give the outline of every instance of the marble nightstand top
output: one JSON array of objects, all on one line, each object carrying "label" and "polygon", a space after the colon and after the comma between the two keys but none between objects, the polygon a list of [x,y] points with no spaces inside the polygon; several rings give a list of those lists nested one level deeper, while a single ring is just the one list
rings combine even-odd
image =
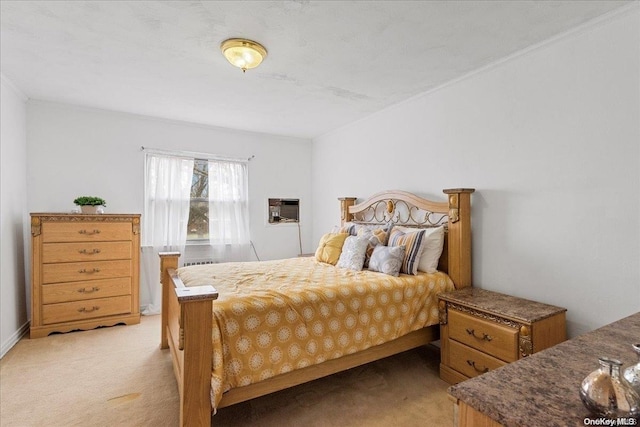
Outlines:
[{"label": "marble nightstand top", "polygon": [[464,289],[437,295],[442,300],[459,304],[482,311],[491,313],[514,320],[520,323],[532,323],[565,311],[567,309],[554,306],[482,289],[476,288],[464,288]]}]

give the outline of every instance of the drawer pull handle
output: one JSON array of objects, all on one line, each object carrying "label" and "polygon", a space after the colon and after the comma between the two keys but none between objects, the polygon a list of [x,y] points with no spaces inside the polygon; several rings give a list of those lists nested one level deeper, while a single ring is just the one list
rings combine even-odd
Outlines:
[{"label": "drawer pull handle", "polygon": [[79,230],[79,234],[92,235],[96,234],[100,234],[100,230],[99,229],[95,229],[91,231],[87,231],[86,229],[81,229],[83,230]]},{"label": "drawer pull handle", "polygon": [[485,333],[482,333],[482,336],[477,336],[474,329],[468,329],[467,327],[466,331],[468,334],[473,336],[477,339],[484,340],[489,342],[492,341],[493,337]]},{"label": "drawer pull handle", "polygon": [[89,251],[86,249],[82,249],[78,251],[78,252],[82,254],[98,254],[102,251],[99,249],[93,249],[90,251]]},{"label": "drawer pull handle", "polygon": [[99,308],[98,306],[94,306],[90,309],[85,309],[87,308],[83,307],[77,310],[78,312],[83,313],[90,313],[99,310]]},{"label": "drawer pull handle", "polygon": [[97,287],[93,287],[89,289],[85,288],[78,289],[78,292],[81,293],[91,293],[96,292],[100,290],[101,289]]},{"label": "drawer pull handle", "polygon": [[100,272],[101,270],[98,268],[94,268],[90,270],[82,269],[78,270],[79,273],[88,273],[88,274]]},{"label": "drawer pull handle", "polygon": [[473,367],[474,370],[480,373],[485,373],[489,371],[489,369],[488,367],[480,368],[476,367],[475,362],[476,361],[468,360],[467,359],[467,364],[472,367]]}]

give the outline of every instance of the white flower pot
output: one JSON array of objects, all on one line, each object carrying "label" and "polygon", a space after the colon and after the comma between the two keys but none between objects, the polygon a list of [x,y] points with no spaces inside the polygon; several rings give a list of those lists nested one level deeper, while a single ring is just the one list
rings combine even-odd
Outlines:
[{"label": "white flower pot", "polygon": [[85,205],[80,207],[83,214],[96,214],[98,209],[98,206]]}]

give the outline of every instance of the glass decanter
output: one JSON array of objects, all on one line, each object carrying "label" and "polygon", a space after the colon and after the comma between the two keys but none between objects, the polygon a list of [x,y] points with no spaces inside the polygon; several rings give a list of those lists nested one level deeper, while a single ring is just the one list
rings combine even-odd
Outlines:
[{"label": "glass decanter", "polygon": [[620,372],[622,364],[619,360],[603,357],[599,357],[600,368],[588,375],[583,381],[580,388],[580,398],[589,411],[598,416],[610,418],[627,417],[632,417],[636,418],[640,416],[640,397],[631,386],[623,377]]},{"label": "glass decanter", "polygon": [[632,346],[638,357],[636,364],[632,365],[625,369],[624,373],[624,377],[640,396],[640,344],[634,344]]}]

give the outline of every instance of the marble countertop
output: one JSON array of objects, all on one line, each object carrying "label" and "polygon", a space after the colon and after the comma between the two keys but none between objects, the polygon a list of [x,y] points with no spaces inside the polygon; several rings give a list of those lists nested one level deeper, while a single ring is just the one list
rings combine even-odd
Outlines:
[{"label": "marble countertop", "polygon": [[449,388],[450,394],[480,412],[506,426],[584,426],[584,419],[592,416],[582,403],[579,396],[579,388],[582,381],[587,375],[599,367],[598,357],[606,356],[620,360],[624,364],[623,369],[637,362],[637,356],[631,345],[640,341],[640,312],[630,316],[591,332],[572,339],[483,375],[463,382]]},{"label": "marble countertop", "polygon": [[478,288],[473,288],[469,287],[463,289],[437,295],[440,299],[470,307],[483,311],[497,314],[522,323],[532,323],[565,311],[567,309],[533,301]]}]

